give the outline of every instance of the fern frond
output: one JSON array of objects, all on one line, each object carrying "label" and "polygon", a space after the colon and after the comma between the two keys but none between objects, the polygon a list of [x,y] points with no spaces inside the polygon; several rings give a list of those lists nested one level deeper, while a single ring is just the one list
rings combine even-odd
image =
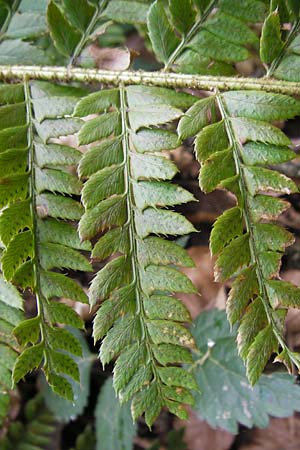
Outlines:
[{"label": "fern frond", "polygon": [[9,396],[8,392],[11,388],[12,369],[19,354],[21,349],[17,341],[13,335],[13,330],[24,318],[22,298],[16,288],[10,284],[6,283],[1,274],[0,276],[0,359],[0,425],[2,426],[5,418],[7,417],[9,405]]},{"label": "fern frond", "polygon": [[[170,69],[187,73],[219,75],[229,75],[234,73],[233,63],[245,60],[250,56],[248,46],[256,47],[258,43],[258,36],[248,27],[247,23],[263,21],[265,14],[265,4],[261,1],[239,0],[231,1],[223,0],[210,2],[205,9],[204,2],[173,0],[169,0],[169,9],[166,13],[164,1],[156,0],[152,5],[148,14],[148,26],[151,42],[156,55],[165,65],[165,70]],[[181,39],[177,38],[179,33]]]},{"label": "fern frond", "polygon": [[[277,2],[271,2],[271,11],[265,20],[262,31],[260,43],[260,53],[261,59],[268,67],[267,76],[273,76],[279,79],[298,82],[300,81],[299,69],[300,59],[300,18],[299,5],[295,3],[286,6],[285,2],[281,2],[278,7]],[[288,32],[284,31],[282,24],[287,22],[291,22],[291,30]]]},{"label": "fern frond", "polygon": [[106,0],[94,2],[86,0],[63,0],[59,2],[52,0],[48,3],[47,12],[47,18],[50,35],[57,50],[63,55],[69,59],[69,65],[75,64],[78,58],[89,42],[95,40],[99,34],[101,34],[110,23],[107,19],[103,21],[103,12],[108,2]]},{"label": "fern frond", "polygon": [[1,5],[0,32],[0,58],[2,64],[49,64],[51,59],[45,51],[42,45],[39,45],[39,39],[47,32],[46,17],[46,11],[47,3],[43,0],[38,1],[34,9],[30,2],[17,0],[12,1],[4,0]]},{"label": "fern frond", "polygon": [[[196,388],[193,378],[182,369],[171,364],[191,361],[189,353],[184,347],[192,348],[194,344],[190,332],[180,323],[189,321],[189,316],[182,304],[170,295],[178,292],[195,293],[195,288],[187,277],[177,270],[182,266],[191,266],[192,262],[183,249],[174,243],[153,235],[177,235],[191,233],[195,228],[182,216],[164,207],[193,200],[192,194],[169,182],[178,169],[164,156],[160,156],[158,152],[177,147],[179,143],[177,136],[166,123],[179,118],[183,109],[195,102],[194,98],[184,93],[178,93],[162,88],[130,86],[126,88],[105,90],[92,94],[81,100],[77,106],[74,115],[84,116],[93,113],[101,114],[82,126],[79,135],[79,143],[94,144],[83,157],[79,165],[80,176],[89,178],[84,186],[82,196],[86,210],[80,222],[79,232],[82,239],[98,238],[91,255],[96,259],[111,258],[92,281],[89,298],[92,307],[104,300],[95,317],[93,334],[95,341],[104,338],[100,352],[100,359],[104,365],[117,358],[114,373],[114,387],[120,399],[125,402],[133,397],[132,410],[134,419],[145,411],[147,424],[151,425],[163,406],[168,406],[171,411],[182,417],[187,416],[180,403],[190,403],[191,397],[187,390]],[[164,123],[165,129],[157,128]]]},{"label": "fern frond", "polygon": [[43,450],[49,446],[52,440],[52,436],[57,428],[57,424],[53,414],[48,411],[45,406],[41,395],[38,395],[27,403],[25,409],[25,417],[26,421],[25,424],[18,421],[11,424],[7,435],[0,442],[2,450],[19,450],[23,449],[32,450]]},{"label": "fern frond", "polygon": [[[82,327],[82,321],[71,308],[54,300],[62,295],[78,301],[87,301],[85,295],[76,282],[62,274],[51,271],[56,269],[90,270],[90,264],[78,250],[89,250],[89,243],[80,243],[75,227],[66,219],[75,220],[80,214],[80,204],[69,196],[80,195],[81,184],[75,175],[70,172],[68,166],[77,164],[80,158],[80,151],[57,144],[48,143],[48,136],[58,137],[70,131],[75,132],[81,127],[81,121],[69,117],[83,90],[44,83],[34,83],[30,85],[26,82],[24,87],[19,85],[7,86],[2,89],[0,115],[4,110],[8,116],[2,124],[2,148],[0,153],[6,172],[0,180],[1,198],[0,237],[5,247],[1,258],[2,270],[6,279],[23,289],[30,289],[36,297],[38,315],[17,325],[13,332],[22,346],[30,344],[18,358],[14,367],[13,376],[15,384],[30,371],[42,364],[49,384],[60,394],[72,399],[72,389],[70,383],[61,374],[67,374],[78,380],[78,368],[72,358],[59,351],[68,347],[76,354],[78,347],[74,346],[74,338],[66,331],[56,328],[56,323]],[[15,111],[21,111],[16,124]],[[14,136],[20,132],[20,138],[16,141]]]},{"label": "fern frond", "polygon": [[[234,277],[235,279],[228,299],[227,310],[229,321],[233,324],[239,321],[238,343],[239,351],[246,364],[248,376],[252,384],[256,382],[272,353],[277,353],[280,360],[290,367],[292,361],[299,368],[299,357],[289,350],[283,339],[284,321],[288,307],[299,307],[300,290],[291,284],[281,281],[279,276],[280,260],[286,247],[294,241],[293,235],[273,222],[287,207],[287,202],[267,194],[275,192],[286,194],[299,191],[294,182],[285,176],[262,166],[280,163],[292,159],[294,155],[289,148],[290,140],[278,129],[267,121],[285,119],[298,114],[300,109],[299,102],[287,96],[254,91],[248,92],[236,91],[222,94],[218,93],[208,99],[202,99],[192,107],[180,121],[179,128],[180,135],[186,135],[190,129],[197,132],[195,143],[196,156],[201,164],[200,179],[200,186],[207,193],[221,186],[232,191],[237,196],[237,206],[227,211],[217,219],[211,234],[211,253],[217,256],[215,268],[215,278],[219,281]],[[217,107],[222,119],[217,120],[214,112]],[[207,114],[208,106],[212,112]]]}]

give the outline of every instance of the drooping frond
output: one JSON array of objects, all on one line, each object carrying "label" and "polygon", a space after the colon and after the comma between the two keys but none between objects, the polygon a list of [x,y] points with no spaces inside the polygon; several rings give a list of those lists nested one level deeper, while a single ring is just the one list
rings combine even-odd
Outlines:
[{"label": "drooping frond", "polygon": [[[227,313],[231,325],[239,321],[238,342],[239,352],[245,361],[250,382],[255,383],[273,352],[279,356],[275,359],[283,362],[290,368],[293,361],[299,368],[299,357],[289,350],[283,339],[284,322],[288,307],[300,307],[300,290],[290,283],[282,281],[279,276],[280,262],[285,248],[293,242],[294,238],[290,233],[275,223],[275,218],[288,207],[287,202],[268,193],[288,194],[299,191],[294,182],[285,176],[264,166],[282,163],[293,158],[294,154],[289,148],[290,141],[283,132],[268,122],[289,118],[298,114],[300,109],[299,102],[287,96],[255,91],[234,91],[215,95],[198,101],[180,121],[179,132],[181,136],[197,134],[195,145],[196,156],[201,164],[200,177],[200,186],[206,193],[220,187],[233,191],[237,199],[237,206],[227,211],[217,219],[212,232],[210,245],[212,254],[217,256],[215,268],[215,277],[218,282],[234,277],[234,281],[227,304]],[[217,119],[216,110],[221,116],[221,120]]]},{"label": "drooping frond", "polygon": [[163,0],[156,0],[152,5],[148,14],[148,29],[153,48],[158,59],[164,63],[166,69],[171,69],[187,73],[221,75],[229,75],[234,73],[233,63],[245,60],[250,57],[249,48],[258,46],[258,36],[247,26],[249,22],[255,23],[264,21],[266,9],[264,2],[256,0],[233,0],[217,0],[209,2],[193,1],[169,0],[169,8],[167,12]]},{"label": "drooping frond", "polygon": [[[271,11],[264,22],[260,44],[260,54],[262,62],[268,66],[267,75],[284,80],[299,82],[300,80],[299,68],[300,64],[300,6],[299,2],[289,1],[291,2],[271,2]],[[291,23],[291,29],[287,32],[283,26],[284,23]]]},{"label": "drooping frond", "polygon": [[4,421],[7,416],[10,400],[8,392],[12,386],[12,369],[20,351],[20,347],[17,341],[13,335],[13,330],[24,318],[22,299],[16,288],[4,281],[2,275],[0,275],[0,426],[2,427]]},{"label": "drooping frond", "polygon": [[182,216],[168,208],[194,199],[190,193],[170,182],[177,170],[175,165],[161,152],[178,147],[179,143],[177,136],[167,124],[180,117],[183,109],[194,103],[195,99],[190,95],[155,87],[130,86],[118,89],[104,90],[90,95],[80,101],[74,115],[81,116],[97,113],[98,117],[86,122],[79,132],[79,144],[93,144],[81,161],[79,167],[80,176],[88,179],[83,188],[82,199],[86,211],[80,222],[79,230],[82,240],[97,238],[91,256],[97,260],[110,259],[91,282],[89,301],[92,307],[103,301],[95,317],[93,333],[96,342],[106,336],[101,345],[100,358],[104,365],[117,358],[114,373],[114,387],[121,401],[125,402],[133,397],[132,410],[135,419],[145,411],[147,424],[151,425],[163,406],[167,406],[173,413],[186,418],[186,412],[180,403],[192,403],[192,397],[189,390],[196,387],[192,376],[183,369],[173,365],[179,363],[188,363],[191,357],[187,348],[193,347],[194,343],[190,333],[182,324],[189,321],[189,315],[184,306],[172,294],[179,292],[193,293],[195,289],[189,279],[177,269],[182,266],[191,266],[192,262],[183,249],[173,242],[162,239],[161,235],[182,235],[194,231],[193,226]]},{"label": "drooping frond", "polygon": [[66,349],[76,355],[81,352],[80,345],[67,330],[56,327],[56,323],[82,327],[83,323],[71,307],[54,299],[63,296],[77,301],[86,302],[86,296],[78,284],[57,269],[86,271],[90,270],[90,264],[78,250],[89,250],[89,243],[81,243],[75,227],[71,222],[80,218],[82,210],[80,204],[70,196],[80,195],[81,185],[78,179],[69,169],[69,165],[76,165],[80,158],[80,152],[67,146],[49,143],[49,139],[76,132],[81,126],[81,120],[63,116],[71,114],[75,104],[82,93],[80,89],[53,85],[46,83],[34,83],[30,86],[27,82],[23,85],[10,85],[2,86],[0,92],[1,105],[0,112],[0,209],[0,237],[5,247],[1,260],[2,271],[6,280],[23,289],[29,288],[36,297],[37,311],[36,317],[23,321],[13,331],[22,346],[29,345],[19,357],[14,367],[13,377],[15,384],[30,371],[42,364],[48,381],[55,391],[68,398],[72,398],[72,389],[70,383],[61,374],[66,374],[78,380],[79,372],[74,360],[59,351]]}]

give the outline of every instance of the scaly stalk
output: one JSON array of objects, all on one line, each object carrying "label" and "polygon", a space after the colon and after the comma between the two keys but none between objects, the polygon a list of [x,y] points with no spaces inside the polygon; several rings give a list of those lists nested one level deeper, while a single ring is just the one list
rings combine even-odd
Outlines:
[{"label": "scaly stalk", "polygon": [[28,79],[35,80],[40,80],[64,82],[76,82],[91,83],[96,82],[108,85],[120,86],[120,84],[127,85],[144,85],[174,88],[186,88],[215,91],[216,89],[221,91],[236,90],[259,90],[270,92],[292,95],[300,95],[300,83],[263,78],[252,78],[213,76],[201,76],[185,74],[167,73],[162,72],[128,71],[111,71],[92,69],[71,68],[50,66],[4,66],[0,66],[0,80],[23,80],[25,75]]}]

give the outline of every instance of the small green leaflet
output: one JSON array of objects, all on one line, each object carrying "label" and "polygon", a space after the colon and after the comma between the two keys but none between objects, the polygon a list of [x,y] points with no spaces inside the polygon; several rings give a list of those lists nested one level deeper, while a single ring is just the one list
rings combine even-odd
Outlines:
[{"label": "small green leaflet", "polygon": [[106,9],[104,10],[103,15],[117,22],[129,24],[145,24],[146,22],[149,5],[147,2],[136,0],[138,1],[126,0],[109,0]]},{"label": "small green leaflet", "polygon": [[266,19],[263,26],[261,39],[260,44],[260,56],[263,63],[269,64],[276,58],[279,56],[284,44],[281,37],[281,32],[280,19],[278,11],[272,11]]},{"label": "small green leaflet", "polygon": [[[166,71],[172,69],[177,72],[201,74],[222,75],[229,75],[235,72],[231,64],[246,59],[250,56],[248,46],[257,46],[258,40],[257,36],[249,27],[248,22],[256,22],[264,19],[266,7],[262,1],[244,0],[236,0],[232,2],[224,0],[215,5],[215,2],[183,0],[169,0],[168,4],[162,0],[155,0],[148,11],[147,22],[151,43],[158,60],[164,63]],[[201,17],[197,13],[196,8],[200,9]],[[182,36],[180,41],[178,35]]]}]

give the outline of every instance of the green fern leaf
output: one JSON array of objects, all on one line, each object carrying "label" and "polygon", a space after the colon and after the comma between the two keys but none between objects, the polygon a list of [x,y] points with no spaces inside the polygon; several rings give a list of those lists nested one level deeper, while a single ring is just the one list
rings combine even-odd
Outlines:
[{"label": "green fern leaf", "polygon": [[[284,45],[281,36],[280,18],[277,11],[272,11],[266,19],[263,26],[262,33],[260,49],[260,56],[263,63],[269,64],[280,55]],[[272,42],[272,46],[269,46],[270,42]]]},{"label": "green fern leaf", "polygon": [[[287,347],[282,336],[284,319],[287,307],[298,307],[299,289],[293,285],[282,281],[279,277],[280,261],[285,248],[293,243],[294,239],[292,235],[281,227],[273,223],[265,223],[275,220],[287,206],[283,200],[267,195],[274,192],[286,194],[299,191],[293,180],[275,171],[261,166],[269,165],[294,157],[288,146],[290,142],[284,134],[266,121],[279,117],[288,118],[299,113],[299,105],[296,100],[281,95],[252,91],[248,93],[244,91],[234,91],[216,95],[209,98],[210,105],[208,110],[192,107],[189,111],[189,120],[182,118],[178,125],[181,135],[190,131],[198,130],[195,142],[196,156],[202,164],[199,179],[201,188],[210,191],[218,187],[225,187],[233,192],[237,199],[237,206],[227,211],[217,220],[211,233],[210,246],[212,253],[217,256],[215,267],[215,277],[217,281],[235,277],[227,305],[227,314],[232,325],[239,320],[238,343],[239,351],[246,364],[249,380],[253,384],[257,381],[272,353],[279,353],[279,345],[286,354],[285,361],[289,366],[291,358],[298,367],[298,359]],[[211,113],[217,105],[221,116],[221,120]],[[204,114],[216,123],[208,124]],[[199,106],[204,101],[208,103],[208,99],[198,101]]]},{"label": "green fern leaf", "polygon": [[[282,2],[278,7],[278,3],[272,2],[271,7],[271,11],[265,20],[262,31],[260,43],[260,54],[262,61],[268,65],[267,76],[285,80],[298,82],[300,80],[297,68],[299,65],[299,41],[300,43],[298,8],[293,1],[287,6]],[[286,34],[283,30],[282,23],[291,22],[292,24],[290,31]]]},{"label": "green fern leaf", "polygon": [[104,11],[104,16],[112,20],[122,23],[131,24],[135,25],[136,24],[141,25],[146,23],[147,18],[147,14],[149,6],[149,2],[144,0],[110,0],[107,5],[106,9]]},{"label": "green fern leaf", "polygon": [[11,389],[12,381],[12,367],[13,367],[21,349],[13,335],[13,329],[24,319],[23,308],[23,301],[16,288],[4,281],[2,275],[0,275],[0,359],[0,385],[1,389],[0,398],[0,424],[2,425],[7,415],[10,402],[9,391]]},{"label": "green fern leaf", "polygon": [[[156,0],[149,9],[147,22],[149,34],[153,49],[159,60],[163,62],[167,70],[183,71],[189,73],[220,75],[230,75],[235,71],[230,64],[247,59],[250,55],[248,47],[257,47],[258,39],[256,35],[248,26],[248,22],[258,22],[264,19],[266,8],[264,2],[260,1],[256,2],[236,0],[232,3],[226,1],[196,2],[196,6],[200,9],[200,15],[194,8],[193,3],[189,1],[185,4],[176,0],[169,0],[169,11],[165,12],[165,4],[160,0]],[[181,34],[181,40],[177,37]]]},{"label": "green fern leaf", "polygon": [[[189,393],[176,397],[176,390],[168,388],[167,379],[159,370],[166,361],[185,362],[189,359],[185,350],[193,346],[193,340],[187,329],[178,323],[191,320],[184,306],[170,295],[176,292],[195,292],[195,288],[187,277],[173,266],[191,266],[192,262],[183,249],[153,234],[175,235],[189,233],[195,229],[182,215],[163,208],[192,200],[190,192],[162,180],[170,180],[177,169],[163,156],[156,156],[154,152],[175,148],[178,144],[178,138],[172,130],[153,128],[182,116],[182,108],[188,108],[196,101],[193,97],[160,88],[145,88],[137,85],[118,90],[119,99],[115,89],[92,94],[78,103],[76,110],[82,116],[97,112],[99,116],[86,123],[80,133],[80,140],[91,143],[95,140],[109,138],[93,145],[83,157],[79,167],[80,174],[88,177],[83,190],[83,200],[86,210],[80,222],[79,231],[82,239],[97,237],[99,232],[104,233],[95,244],[92,254],[94,258],[104,259],[110,256],[114,256],[95,277],[92,282],[89,295],[91,306],[103,302],[95,316],[93,336],[95,340],[104,338],[100,352],[100,359],[104,365],[117,358],[114,386],[122,401],[139,398],[140,405],[138,411],[146,411],[147,422],[150,426],[163,405],[169,406],[182,415],[180,403],[186,399],[190,402]],[[147,406],[151,392],[159,396],[157,405],[153,408]],[[100,123],[105,124],[111,118],[108,131],[93,128]],[[133,365],[129,368],[122,354],[127,354]],[[108,106],[114,108],[108,113],[103,113]],[[194,389],[195,385],[191,382],[188,388]],[[108,152],[108,148],[114,152],[113,157]],[[137,413],[133,405],[133,415]]]},{"label": "green fern leaf", "polygon": [[33,8],[31,4],[27,5],[25,1],[15,2],[2,2],[1,7],[1,13],[0,26],[2,39],[0,45],[0,52],[2,64],[49,64],[51,60],[48,54],[36,44],[36,41],[47,32],[46,20],[45,16],[46,8],[46,3],[41,0],[39,7]]},{"label": "green fern leaf", "polygon": [[178,0],[169,0],[169,5],[172,21],[176,29],[185,35],[189,30],[193,26],[196,14],[192,4],[191,0],[189,0],[184,4]]},{"label": "green fern leaf", "polygon": [[[82,89],[64,87],[38,82],[31,85],[25,83],[22,96],[19,84],[9,88],[7,93],[3,91],[3,101],[1,97],[0,117],[7,116],[7,121],[2,121],[3,150],[1,156],[9,155],[7,159],[3,159],[6,171],[0,180],[0,185],[3,189],[0,222],[0,237],[5,246],[1,260],[3,274],[7,280],[11,280],[22,289],[30,288],[36,298],[38,312],[37,316],[19,324],[15,329],[15,335],[23,346],[28,346],[16,361],[13,371],[13,377],[15,384],[30,371],[42,365],[50,383],[59,394],[72,398],[72,389],[68,382],[60,374],[72,375],[78,381],[78,369],[75,362],[59,351],[67,347],[78,354],[78,346],[65,330],[55,329],[56,324],[70,324],[82,328],[82,322],[71,308],[52,300],[56,297],[67,296],[75,300],[86,302],[86,297],[79,285],[59,273],[50,272],[52,269],[67,268],[75,270],[90,270],[90,264],[78,250],[90,250],[89,242],[81,243],[74,226],[63,221],[78,219],[81,215],[81,206],[69,195],[80,195],[81,183],[68,169],[69,164],[79,163],[78,151],[68,147],[55,144],[47,144],[48,136],[59,136],[74,129],[74,122],[78,128],[78,123],[69,117],[77,100],[82,94]],[[11,171],[11,145],[21,154],[16,157],[16,168]],[[44,106],[51,97],[49,111],[45,110]],[[19,138],[15,138],[16,130],[20,130]],[[9,123],[9,116],[17,117]]]},{"label": "green fern leaf", "polygon": [[57,424],[53,415],[45,407],[42,395],[37,395],[32,400],[28,401],[25,407],[24,421],[21,422],[17,421],[10,425],[10,427],[6,437],[2,438],[0,443],[3,450],[13,450],[11,449],[19,450],[23,449],[32,450],[42,450],[51,443]]},{"label": "green fern leaf", "polygon": [[[55,46],[59,53],[60,53],[69,59],[70,64],[77,63],[80,56],[89,43],[97,37],[97,32],[103,16],[103,12],[106,6],[106,2],[97,3],[93,4],[86,0],[74,0],[76,1],[64,0],[59,3],[52,0],[48,3],[47,12],[47,19],[49,28],[49,32]],[[101,23],[105,28],[105,23]]]},{"label": "green fern leaf", "polygon": [[[167,64],[168,61],[173,52],[179,44],[179,40],[176,36],[174,28],[171,25],[166,14],[164,5],[162,1],[156,1],[151,7],[148,14],[148,22],[149,34],[152,44],[154,50],[159,59],[164,63]],[[173,7],[174,2],[170,3]],[[184,24],[187,26],[189,24]]]}]

